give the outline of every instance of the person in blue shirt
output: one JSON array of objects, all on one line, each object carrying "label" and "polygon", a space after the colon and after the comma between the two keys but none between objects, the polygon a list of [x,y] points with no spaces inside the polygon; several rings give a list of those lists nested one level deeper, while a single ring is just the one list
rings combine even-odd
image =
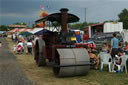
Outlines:
[{"label": "person in blue shirt", "polygon": [[118,54],[118,39],[116,37],[116,33],[114,33],[113,36],[112,40],[111,38],[111,42],[112,52],[111,53],[112,59],[115,58],[115,55]]}]

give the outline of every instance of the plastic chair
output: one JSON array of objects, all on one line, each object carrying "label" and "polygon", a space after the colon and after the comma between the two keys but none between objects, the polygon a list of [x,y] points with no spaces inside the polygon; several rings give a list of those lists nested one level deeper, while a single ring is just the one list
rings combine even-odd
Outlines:
[{"label": "plastic chair", "polygon": [[[118,67],[118,74],[120,74],[120,70],[121,70],[121,65],[115,63],[118,61],[116,59],[114,59],[113,70],[115,65]],[[114,70],[113,71],[114,71]],[[116,71],[115,71],[116,72]]]},{"label": "plastic chair", "polygon": [[[127,58],[128,55],[123,55],[121,56],[120,56],[122,61],[121,62],[120,66],[119,64],[116,64],[116,60],[114,60],[114,65],[116,65],[118,68],[118,73],[119,75],[121,70],[122,71],[122,73],[125,66],[126,75],[127,73],[127,69],[126,64],[128,57]],[[113,67],[114,70],[114,66]]]},{"label": "plastic chair", "polygon": [[109,66],[109,72],[111,72],[111,67],[112,63],[113,62],[108,60],[111,59],[112,60],[111,55],[107,53],[101,53],[100,57],[101,55],[100,59],[101,57],[101,73],[103,70],[103,66],[104,64]]},{"label": "plastic chair", "polygon": [[122,56],[121,57],[122,60],[121,65],[121,71],[123,72],[124,67],[125,67],[125,71],[127,75],[127,69],[126,64],[128,57],[128,55],[124,55]]}]

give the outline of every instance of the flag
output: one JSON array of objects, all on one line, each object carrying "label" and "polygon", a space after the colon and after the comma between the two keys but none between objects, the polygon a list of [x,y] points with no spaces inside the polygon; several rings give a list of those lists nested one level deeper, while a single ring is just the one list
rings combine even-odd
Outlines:
[{"label": "flag", "polygon": [[46,8],[49,9],[49,6],[47,4]]},{"label": "flag", "polygon": [[40,7],[43,11],[44,9],[44,7],[40,5]]}]

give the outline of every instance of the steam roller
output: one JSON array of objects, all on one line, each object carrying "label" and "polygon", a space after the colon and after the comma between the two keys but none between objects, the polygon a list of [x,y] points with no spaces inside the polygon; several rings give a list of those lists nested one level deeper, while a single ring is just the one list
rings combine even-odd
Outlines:
[{"label": "steam roller", "polygon": [[89,63],[90,61],[88,53],[86,49],[84,48],[69,48],[71,49],[67,48],[63,48],[65,49],[57,49],[57,50],[59,54],[58,60],[60,61],[56,62],[57,65],[54,67],[53,68],[54,74],[57,76],[72,76],[85,75],[87,74],[90,68]]},{"label": "steam roller", "polygon": [[[77,42],[75,33],[67,29],[67,23],[70,23],[79,21],[79,17],[73,14],[67,13],[68,9],[66,8],[62,8],[60,13],[54,13],[49,15],[45,17],[35,21],[36,25],[37,24],[43,23],[44,25],[42,26],[45,26],[45,23],[48,21],[50,21],[55,27],[56,31],[51,31],[49,27],[49,30],[42,31],[42,34],[40,34],[39,39],[36,40],[35,49],[35,60],[38,66],[45,66],[51,63],[50,65],[53,67],[53,72],[55,75],[55,76],[59,77],[72,76],[85,75],[87,74],[90,68],[90,59],[87,50],[86,51],[87,44],[81,43],[77,44],[75,44],[79,42]],[[56,24],[54,23],[60,24],[61,28],[56,28],[58,27],[54,25]]]}]

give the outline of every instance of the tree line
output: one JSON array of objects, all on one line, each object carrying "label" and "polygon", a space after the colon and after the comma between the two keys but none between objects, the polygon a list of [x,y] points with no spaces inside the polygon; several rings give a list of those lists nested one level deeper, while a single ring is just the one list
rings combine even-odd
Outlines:
[{"label": "tree line", "polygon": [[[9,30],[7,25],[0,25],[0,31],[6,31],[10,30],[10,28]],[[26,25],[26,23],[22,22],[23,23],[18,22],[13,24],[16,25]]]}]

